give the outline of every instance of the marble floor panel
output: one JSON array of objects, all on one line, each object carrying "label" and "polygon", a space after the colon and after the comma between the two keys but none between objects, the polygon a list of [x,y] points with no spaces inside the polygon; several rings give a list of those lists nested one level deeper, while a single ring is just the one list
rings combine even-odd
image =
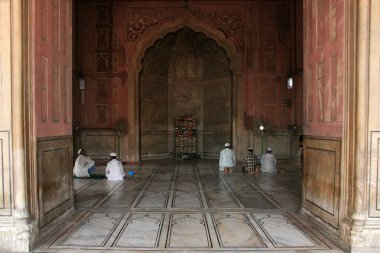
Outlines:
[{"label": "marble floor panel", "polygon": [[239,252],[323,253],[331,253],[344,252],[330,240],[306,222],[298,212],[301,204],[301,196],[302,176],[297,163],[285,162],[283,168],[280,160],[279,167],[285,172],[273,174],[245,174],[239,173],[226,174],[218,172],[218,161],[209,159],[184,161],[166,160],[146,161],[128,169],[136,172],[135,176],[127,176],[125,181],[109,182],[104,179],[74,179],[75,207],[74,213],[34,251],[39,252],[118,252]]}]

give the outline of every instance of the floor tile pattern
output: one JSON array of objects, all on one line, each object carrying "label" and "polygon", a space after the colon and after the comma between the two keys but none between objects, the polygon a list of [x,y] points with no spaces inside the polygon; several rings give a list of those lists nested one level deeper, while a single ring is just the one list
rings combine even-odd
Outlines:
[{"label": "floor tile pattern", "polygon": [[103,179],[74,179],[75,205],[76,211],[56,233],[52,235],[34,251],[39,252],[106,252],[110,249],[114,252],[134,252],[138,251],[151,252],[262,252],[342,252],[333,243],[310,226],[306,226],[297,213],[301,202],[302,177],[298,165],[293,162],[280,162],[281,173],[271,174],[246,174],[238,173],[226,174],[218,172],[216,160],[198,160],[186,161],[161,160],[157,161],[148,161],[134,167],[126,167],[126,171],[133,170],[137,173],[129,177],[123,182],[109,182]]}]

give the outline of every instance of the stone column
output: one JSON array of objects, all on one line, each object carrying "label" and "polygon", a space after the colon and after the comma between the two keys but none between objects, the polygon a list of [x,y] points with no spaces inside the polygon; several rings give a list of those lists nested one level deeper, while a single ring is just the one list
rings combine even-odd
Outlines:
[{"label": "stone column", "polygon": [[[2,172],[2,178],[3,182],[10,182],[10,186],[3,185],[2,189],[2,193],[5,200],[5,204],[1,204],[0,217],[0,250],[22,252],[30,251],[34,240],[33,229],[34,224],[28,211],[27,176],[25,164],[24,121],[24,93],[23,46],[23,23],[28,21],[23,19],[23,4],[27,5],[26,1],[18,0],[6,0],[0,2],[0,24],[2,28],[0,31],[0,35],[2,39],[0,43],[0,85],[2,92],[0,99],[6,103],[0,103],[3,112],[0,115],[0,121],[5,124],[0,124],[0,132],[10,134],[0,136],[2,143],[0,149],[1,155],[7,159],[10,158],[9,163],[5,162],[4,167],[0,165]],[[10,206],[6,204],[9,199]]]},{"label": "stone column", "polygon": [[357,0],[357,6],[356,71],[356,78],[355,87],[356,95],[355,148],[354,190],[354,211],[352,218],[351,241],[350,241],[352,252],[377,252],[380,247],[380,216],[378,200],[379,190],[379,176],[378,159],[380,151],[378,145],[380,138],[380,129],[379,100],[380,96],[379,71],[378,71],[380,64],[379,59],[380,55],[378,46],[380,42],[380,31],[378,24],[380,17],[380,2],[368,0]]},{"label": "stone column", "polygon": [[138,104],[139,104],[138,89],[137,85],[138,83],[138,75],[135,73],[128,73],[128,131],[127,155],[127,162],[139,162],[139,141],[138,143],[139,135]]}]

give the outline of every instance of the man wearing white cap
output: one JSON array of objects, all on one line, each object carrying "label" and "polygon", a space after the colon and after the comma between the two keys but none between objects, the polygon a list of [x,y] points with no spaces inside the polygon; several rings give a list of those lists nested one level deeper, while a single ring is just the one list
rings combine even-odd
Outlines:
[{"label": "man wearing white cap", "polygon": [[274,154],[272,154],[272,150],[270,146],[266,149],[266,153],[261,156],[261,161],[260,159],[261,167],[261,172],[268,172],[270,173],[277,172],[277,162]]},{"label": "man wearing white cap", "polygon": [[90,177],[91,173],[93,173],[95,170],[95,163],[90,157],[86,155],[86,153],[84,149],[80,148],[78,151],[78,156],[75,162],[73,173],[75,177]]},{"label": "man wearing white cap", "polygon": [[231,146],[229,143],[225,143],[225,148],[220,152],[219,167],[219,171],[224,171],[225,173],[232,172],[235,166],[236,166],[236,162],[235,155],[232,149],[231,150]]},{"label": "man wearing white cap", "polygon": [[114,181],[115,180],[123,180],[123,179],[125,175],[121,161],[117,160],[117,154],[115,153],[110,153],[110,157],[111,159],[107,164],[105,176],[109,179],[108,180]]}]

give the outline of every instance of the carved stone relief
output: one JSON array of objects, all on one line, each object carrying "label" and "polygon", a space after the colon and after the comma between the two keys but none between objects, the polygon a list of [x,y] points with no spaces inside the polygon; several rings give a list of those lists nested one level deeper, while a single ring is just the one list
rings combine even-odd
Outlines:
[{"label": "carved stone relief", "polygon": [[97,104],[96,107],[96,124],[99,125],[107,125],[108,123],[108,105],[106,104]]},{"label": "carved stone relief", "polygon": [[106,4],[98,4],[96,8],[96,23],[99,24],[107,24],[108,22],[108,5]]},{"label": "carved stone relief", "polygon": [[41,121],[43,122],[47,122],[48,118],[48,60],[46,57],[42,56],[41,57],[41,74],[40,72],[41,78],[41,105],[40,103],[41,109]]},{"label": "carved stone relief", "polygon": [[113,32],[112,40],[113,44],[112,45],[113,49],[118,49],[119,47],[119,31],[116,29],[114,29]]},{"label": "carved stone relief", "polygon": [[48,9],[47,11],[48,4],[48,0],[41,0],[41,5],[40,3],[41,11],[41,40],[47,42],[48,32]]},{"label": "carved stone relief", "polygon": [[106,99],[108,96],[108,79],[97,79],[96,90],[96,98],[99,99]]},{"label": "carved stone relief", "polygon": [[112,72],[116,73],[118,72],[119,60],[119,53],[113,53],[112,56]]},{"label": "carved stone relief", "polygon": [[263,70],[266,71],[275,71],[276,69],[276,60],[277,54],[276,56],[276,51],[272,50],[266,50],[263,54]]},{"label": "carved stone relief", "polygon": [[307,120],[308,122],[312,122],[313,120],[313,92],[311,88],[312,86],[313,88],[313,71],[312,66],[308,66],[310,67],[307,67],[306,77],[307,79],[308,87],[306,91],[307,93]]},{"label": "carved stone relief", "polygon": [[317,64],[317,99],[317,117],[318,121],[325,121],[325,111],[326,103],[328,102],[326,97],[325,90],[326,85],[325,82],[325,75],[324,62],[322,61]]},{"label": "carved stone relief", "polygon": [[221,25],[222,30],[231,37],[241,52],[243,52],[245,47],[245,25],[243,21],[243,16],[245,16],[244,8],[235,8],[235,10],[222,10],[213,6],[209,6],[209,8],[198,8],[194,7],[185,10],[182,7],[174,6],[161,7],[157,6],[152,8],[134,7],[129,7],[127,10],[127,15],[128,19],[127,24],[127,40],[131,42],[135,41],[148,29],[159,24],[169,17],[179,17],[185,15],[185,11],[201,19],[207,20],[207,22],[213,23],[219,27]]},{"label": "carved stone relief", "polygon": [[325,10],[324,12],[325,4],[325,0],[317,0],[317,10],[316,8],[317,15],[316,19],[317,24],[316,35],[316,48],[320,48],[324,46],[325,34],[326,30],[325,19]]},{"label": "carved stone relief", "polygon": [[337,76],[338,66],[337,57],[338,56],[334,55],[330,58],[330,100],[331,102],[329,106],[330,110],[330,121],[337,121],[338,117],[338,110],[337,105],[338,97]]},{"label": "carved stone relief", "polygon": [[102,29],[97,29],[97,49],[107,49],[108,47],[108,29],[106,28],[100,28]]},{"label": "carved stone relief", "polygon": [[97,53],[96,56],[96,72],[101,73],[107,72],[108,70],[108,54],[104,53]]},{"label": "carved stone relief", "polygon": [[52,7],[52,16],[57,18],[52,18],[52,45],[54,50],[59,51],[60,49],[60,22],[59,17],[60,11],[59,0],[53,0]]},{"label": "carved stone relief", "polygon": [[[141,111],[140,115],[141,129],[143,135],[142,150],[148,154],[154,154],[154,145],[149,144],[150,131],[170,131],[173,127],[175,117],[180,117],[186,115],[191,115],[200,119],[199,124],[206,131],[224,132],[229,136],[230,124],[230,106],[231,78],[228,66],[228,60],[224,51],[214,41],[209,39],[203,34],[195,32],[188,28],[183,28],[177,32],[168,34],[163,40],[157,41],[153,47],[148,49],[143,61],[143,68],[141,76],[141,86],[140,90],[141,100]],[[153,66],[163,65],[168,64],[157,69]],[[168,148],[167,152],[171,152]]]},{"label": "carved stone relief", "polygon": [[55,122],[59,122],[60,120],[60,112],[61,108],[60,104],[61,100],[60,85],[60,75],[61,77],[60,70],[60,64],[54,63],[52,65],[52,75],[53,81],[52,81],[53,105],[52,112],[53,110],[53,121]]}]

